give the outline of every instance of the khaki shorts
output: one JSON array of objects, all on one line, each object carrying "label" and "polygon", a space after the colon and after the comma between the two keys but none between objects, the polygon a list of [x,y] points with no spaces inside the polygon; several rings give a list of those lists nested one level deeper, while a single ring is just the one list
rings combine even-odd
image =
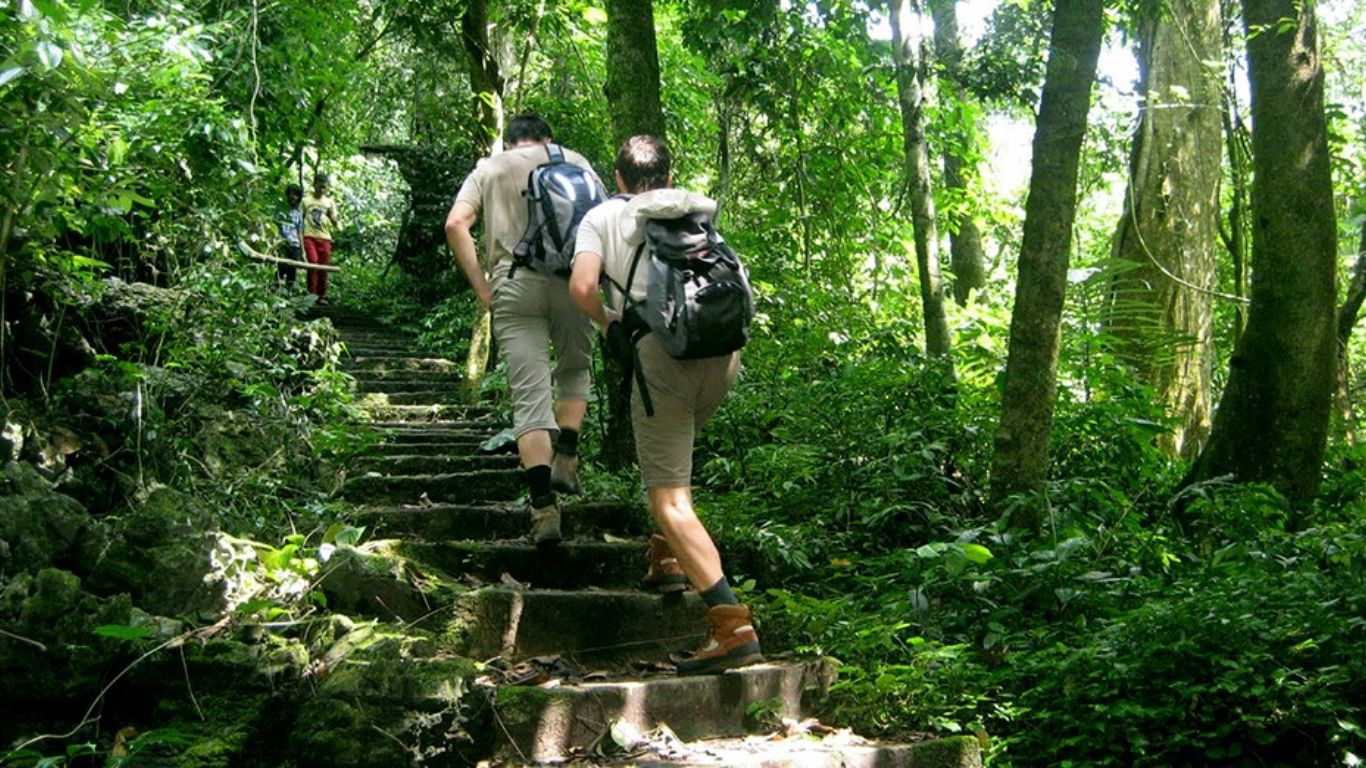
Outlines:
[{"label": "khaki shorts", "polygon": [[[553,398],[586,400],[589,394],[593,331],[592,323],[574,305],[569,293],[567,280],[545,276],[520,267],[511,279],[498,275],[495,280],[492,308],[492,329],[502,357],[507,364],[507,375],[513,408],[513,427],[517,437],[534,430],[554,430],[558,428],[553,408]],[[549,347],[553,347],[555,362],[552,372]]]},{"label": "khaki shorts", "polygon": [[646,488],[691,486],[692,455],[695,435],[715,412],[725,397],[739,370],[739,354],[696,360],[678,360],[666,353],[654,335],[648,333],[638,344],[640,361],[655,413],[651,417],[646,415],[639,391],[633,388],[631,403],[633,427],[639,465]]}]

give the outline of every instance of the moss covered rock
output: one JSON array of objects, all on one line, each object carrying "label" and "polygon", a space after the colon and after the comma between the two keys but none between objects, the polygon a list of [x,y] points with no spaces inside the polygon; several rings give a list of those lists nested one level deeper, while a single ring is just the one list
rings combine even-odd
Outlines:
[{"label": "moss covered rock", "polygon": [[138,606],[154,614],[177,616],[219,612],[224,606],[226,587],[223,575],[215,570],[211,557],[215,545],[216,517],[194,498],[170,488],[159,486],[114,523],[111,543],[91,574],[92,587],[107,593],[128,592]]},{"label": "moss covered rock", "polygon": [[5,465],[0,482],[0,576],[36,571],[53,565],[84,573],[102,544],[102,528],[76,500],[59,492],[31,466],[16,461]]}]

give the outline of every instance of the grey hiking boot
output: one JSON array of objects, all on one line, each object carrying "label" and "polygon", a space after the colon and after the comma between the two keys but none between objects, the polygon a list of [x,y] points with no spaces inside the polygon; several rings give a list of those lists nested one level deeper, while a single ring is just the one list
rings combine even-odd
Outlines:
[{"label": "grey hiking boot", "polygon": [[556,546],[562,539],[560,523],[561,519],[560,511],[557,503],[553,503],[548,506],[537,508],[531,508],[531,529],[530,536],[532,543],[539,547]]},{"label": "grey hiking boot", "polygon": [[581,487],[578,478],[579,459],[577,455],[562,454],[557,451],[553,456],[551,464],[551,486],[556,492],[571,495],[580,493]]}]

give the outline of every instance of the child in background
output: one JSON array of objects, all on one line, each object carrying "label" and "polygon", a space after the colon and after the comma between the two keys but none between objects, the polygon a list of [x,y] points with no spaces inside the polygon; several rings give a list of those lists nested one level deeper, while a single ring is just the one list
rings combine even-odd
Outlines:
[{"label": "child in background", "polygon": [[[289,184],[286,189],[287,209],[280,212],[277,221],[283,241],[280,248],[282,258],[297,262],[304,262],[302,240],[304,224],[304,215],[301,205],[303,197],[303,188],[296,184]],[[277,279],[291,290],[294,286],[297,270],[292,264],[279,263],[277,267]]]}]

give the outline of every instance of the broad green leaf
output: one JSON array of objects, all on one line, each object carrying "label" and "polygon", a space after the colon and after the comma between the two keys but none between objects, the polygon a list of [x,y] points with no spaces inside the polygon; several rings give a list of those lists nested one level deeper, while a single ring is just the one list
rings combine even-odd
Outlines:
[{"label": "broad green leaf", "polygon": [[101,625],[93,630],[94,635],[123,640],[138,640],[147,638],[152,634],[151,630],[145,627],[139,627],[124,625]]},{"label": "broad green leaf", "polygon": [[970,543],[960,545],[965,557],[972,562],[978,564],[983,564],[993,557],[992,553],[985,547],[979,544]]},{"label": "broad green leaf", "polygon": [[5,86],[22,75],[25,71],[24,67],[15,65],[8,68],[0,72],[0,87]]},{"label": "broad green leaf", "polygon": [[41,64],[47,69],[51,70],[59,67],[62,61],[64,52],[61,47],[49,41],[44,40],[38,42],[35,48],[36,53]]}]

